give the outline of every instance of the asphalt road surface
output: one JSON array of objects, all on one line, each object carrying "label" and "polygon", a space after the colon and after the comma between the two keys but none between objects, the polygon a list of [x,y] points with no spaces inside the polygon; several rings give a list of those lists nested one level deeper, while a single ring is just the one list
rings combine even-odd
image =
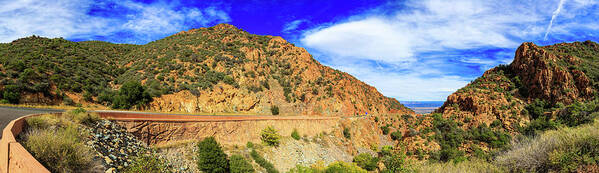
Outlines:
[{"label": "asphalt road surface", "polygon": [[[49,109],[28,108],[14,107],[8,107],[0,106],[0,126],[2,130],[4,129],[9,122],[20,117],[31,114],[43,113],[58,112],[62,112],[65,110]],[[1,138],[2,134],[0,131],[0,136]]]}]

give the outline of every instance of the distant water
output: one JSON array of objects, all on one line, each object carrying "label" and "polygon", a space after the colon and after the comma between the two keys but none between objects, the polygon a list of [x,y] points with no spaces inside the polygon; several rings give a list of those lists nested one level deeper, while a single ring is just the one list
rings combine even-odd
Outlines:
[{"label": "distant water", "polygon": [[443,105],[444,101],[399,101],[400,103],[413,110],[417,113],[422,114],[430,113]]}]

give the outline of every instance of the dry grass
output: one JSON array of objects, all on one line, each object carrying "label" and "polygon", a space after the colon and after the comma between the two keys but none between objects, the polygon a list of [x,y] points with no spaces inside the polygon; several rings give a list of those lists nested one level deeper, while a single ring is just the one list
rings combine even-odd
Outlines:
[{"label": "dry grass", "polygon": [[53,172],[79,172],[79,171],[92,169],[94,165],[93,159],[94,153],[91,148],[87,147],[79,138],[79,133],[75,127],[67,127],[67,128],[55,130],[49,128],[43,129],[33,129],[26,134],[27,135],[24,144],[28,151],[47,168]]},{"label": "dry grass", "polygon": [[461,162],[456,164],[452,162],[438,163],[422,162],[424,163],[414,165],[416,172],[431,173],[493,173],[506,172],[505,170],[490,163],[482,160],[469,160]]},{"label": "dry grass", "polygon": [[100,118],[94,113],[89,113],[73,111],[69,111],[61,115],[48,114],[30,117],[25,120],[27,124],[27,132],[22,135],[23,139],[22,143],[27,150],[39,161],[47,168],[53,172],[96,172],[103,169],[101,162],[93,159],[95,154],[92,148],[85,145],[85,136],[88,132],[80,128],[81,124],[92,123]]},{"label": "dry grass", "polygon": [[506,152],[496,158],[496,163],[517,172],[523,171],[528,172],[546,172],[555,168],[555,164],[552,163],[552,156],[556,153],[564,153],[576,150],[582,146],[595,145],[591,142],[599,140],[599,123],[596,119],[594,123],[580,126],[573,128],[565,128],[547,131],[534,139],[522,141],[513,145],[513,149]]}]

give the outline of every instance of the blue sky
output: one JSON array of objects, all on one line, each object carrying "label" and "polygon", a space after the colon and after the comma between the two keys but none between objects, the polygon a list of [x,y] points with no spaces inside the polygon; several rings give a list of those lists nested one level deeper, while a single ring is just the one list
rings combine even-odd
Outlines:
[{"label": "blue sky", "polygon": [[72,41],[100,40],[118,43],[144,44],[188,29],[211,26],[220,23],[230,23],[251,33],[263,35],[279,35],[298,46],[306,48],[318,60],[324,64],[349,73],[375,87],[385,95],[402,100],[445,100],[447,96],[482,74],[486,70],[497,65],[510,63],[517,47],[523,42],[533,42],[539,45],[546,45],[561,42],[592,40],[599,41],[599,0],[545,0],[541,1],[521,0],[462,0],[348,1],[281,1],[275,0],[215,1],[159,1],[113,0],[106,1],[78,0],[38,1],[34,0],[0,0],[0,42],[7,42],[34,34],[47,37],[63,37]]}]

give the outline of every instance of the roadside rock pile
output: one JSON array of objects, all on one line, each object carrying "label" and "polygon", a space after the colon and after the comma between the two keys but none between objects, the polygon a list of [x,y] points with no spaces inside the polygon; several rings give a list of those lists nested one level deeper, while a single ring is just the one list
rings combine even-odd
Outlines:
[{"label": "roadside rock pile", "polygon": [[90,147],[94,148],[100,158],[102,158],[107,170],[106,172],[117,172],[124,169],[133,162],[133,157],[138,155],[139,152],[148,151],[146,144],[136,139],[133,135],[129,133],[122,127],[108,120],[100,120],[90,127],[91,135],[87,143]]}]

